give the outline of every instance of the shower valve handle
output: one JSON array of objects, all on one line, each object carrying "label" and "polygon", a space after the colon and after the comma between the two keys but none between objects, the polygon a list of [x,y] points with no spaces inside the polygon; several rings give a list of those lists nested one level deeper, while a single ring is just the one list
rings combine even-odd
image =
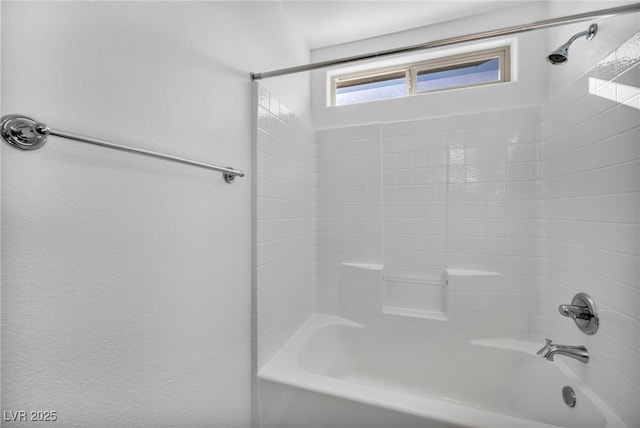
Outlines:
[{"label": "shower valve handle", "polygon": [[559,305],[559,311],[561,315],[574,319],[583,319],[587,320],[591,318],[592,314],[587,306],[571,305]]},{"label": "shower valve handle", "polygon": [[580,330],[589,335],[595,334],[599,326],[599,318],[595,303],[591,297],[584,293],[579,293],[574,296],[571,304],[567,304],[559,305],[558,309],[560,314],[566,317],[573,319]]}]

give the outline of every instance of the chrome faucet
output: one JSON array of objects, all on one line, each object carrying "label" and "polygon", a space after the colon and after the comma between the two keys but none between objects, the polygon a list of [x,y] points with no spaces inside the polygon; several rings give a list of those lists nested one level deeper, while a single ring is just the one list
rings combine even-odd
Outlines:
[{"label": "chrome faucet", "polygon": [[547,338],[544,347],[537,352],[537,355],[542,357],[549,361],[553,361],[556,354],[570,357],[587,364],[589,360],[589,354],[585,346],[572,346],[552,344],[552,340]]}]

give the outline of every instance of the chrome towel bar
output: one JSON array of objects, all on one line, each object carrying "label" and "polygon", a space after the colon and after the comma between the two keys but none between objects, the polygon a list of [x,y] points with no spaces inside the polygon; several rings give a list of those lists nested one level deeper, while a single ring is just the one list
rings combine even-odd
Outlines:
[{"label": "chrome towel bar", "polygon": [[6,143],[15,148],[22,150],[36,150],[43,146],[46,142],[49,135],[50,135],[118,150],[176,162],[216,171],[222,173],[225,181],[229,183],[233,182],[236,176],[244,177],[245,172],[228,167],[221,167],[146,150],[138,149],[88,138],[57,130],[53,130],[46,125],[23,115],[7,115],[1,118],[0,128],[0,132],[3,139]]}]

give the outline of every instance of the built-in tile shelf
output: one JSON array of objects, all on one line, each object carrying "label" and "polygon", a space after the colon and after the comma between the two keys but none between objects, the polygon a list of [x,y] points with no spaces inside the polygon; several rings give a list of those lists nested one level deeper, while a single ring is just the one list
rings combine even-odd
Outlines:
[{"label": "built-in tile shelf", "polygon": [[[340,300],[339,315],[360,322],[365,322],[368,317],[382,314],[439,321],[451,322],[459,327],[471,329],[481,313],[497,313],[496,304],[503,302],[499,297],[504,288],[503,277],[499,272],[458,269],[447,269],[439,275],[428,277],[408,277],[390,276],[385,273],[385,266],[381,264],[353,263],[342,263],[340,271]],[[466,316],[471,313],[475,316]]]},{"label": "built-in tile shelf", "polygon": [[449,319],[445,312],[419,310],[399,307],[389,306],[384,305],[382,311],[384,314],[400,316],[427,319],[441,321],[448,321]]}]

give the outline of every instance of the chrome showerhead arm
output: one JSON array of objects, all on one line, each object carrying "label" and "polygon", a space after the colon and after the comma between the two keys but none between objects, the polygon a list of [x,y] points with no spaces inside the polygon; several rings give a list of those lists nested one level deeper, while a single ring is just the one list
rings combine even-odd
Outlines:
[{"label": "chrome showerhead arm", "polygon": [[591,24],[587,30],[576,34],[571,37],[568,41],[559,47],[546,57],[548,62],[554,65],[563,64],[568,61],[568,51],[571,44],[577,39],[583,36],[586,36],[587,40],[591,40],[596,35],[598,27],[597,24]]},{"label": "chrome showerhead arm", "polygon": [[587,40],[590,40],[594,38],[597,32],[598,27],[597,24],[591,24],[587,30],[578,33],[572,36],[566,44],[570,45],[571,44],[577,39],[585,35]]}]

